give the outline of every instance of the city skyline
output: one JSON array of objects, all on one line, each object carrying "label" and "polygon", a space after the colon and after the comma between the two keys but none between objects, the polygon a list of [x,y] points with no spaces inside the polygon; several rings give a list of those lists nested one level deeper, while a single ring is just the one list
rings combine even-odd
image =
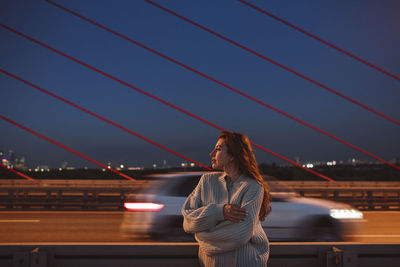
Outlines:
[{"label": "city skyline", "polygon": [[[8,154],[3,152],[5,151],[0,149],[0,159],[2,159],[4,165],[16,169],[24,171],[37,171],[44,168],[47,169],[58,169],[60,170],[67,169],[71,170],[76,169],[88,169],[88,165],[76,166],[72,166],[67,160],[63,160],[58,166],[54,165],[50,165],[42,161],[38,163],[29,163],[30,161],[23,155],[19,156],[14,150],[8,150]],[[124,160],[119,162],[113,162],[111,161],[101,162],[105,165],[118,170],[128,169],[132,170],[149,169],[159,169],[183,167],[198,167],[197,165],[191,162],[184,161],[180,162],[175,165],[171,165],[165,159],[160,162],[153,161],[152,166],[129,165],[127,164],[128,160]],[[385,165],[379,161],[370,161],[364,158],[333,159],[328,161],[324,161],[316,159],[303,160],[298,157],[296,157],[295,161],[304,167],[311,168],[322,165],[325,166],[348,165],[377,164]],[[393,158],[388,161],[394,164],[400,164],[400,158]],[[257,162],[260,164],[276,164],[276,162],[272,162],[268,163],[264,162]],[[294,166],[286,162],[279,166]],[[101,169],[101,166],[96,166],[92,169]],[[207,166],[211,167],[211,163]]]},{"label": "city skyline", "polygon": [[[303,162],[357,159],[375,162],[375,160],[342,144],[232,92],[223,87],[73,16],[44,1],[22,1],[0,2],[1,22],[114,76],[222,127],[247,134],[251,140],[294,161],[299,157]],[[148,46],[324,130],[389,161],[400,157],[399,126],[333,95],[302,79],[254,56],[142,1],[109,3],[93,1],[54,1],[84,15]],[[134,131],[205,165],[209,165],[209,153],[215,144],[219,131],[157,102],[2,28],[1,68]],[[400,82],[331,49],[253,10],[239,2],[221,1],[185,2],[169,0],[166,6],[249,47],[393,118],[400,119]],[[103,163],[112,162],[124,162],[129,166],[151,167],[155,162],[161,163],[165,160],[172,166],[178,166],[183,160],[175,155],[107,124],[37,91],[27,85],[4,74],[0,74],[2,93],[0,104],[2,115]],[[354,1],[347,3],[322,3],[313,0],[303,4],[293,1],[271,1],[260,3],[251,2],[395,74],[400,76],[400,37],[398,33],[400,5],[399,1]],[[97,166],[6,122],[1,120],[0,148],[25,156],[28,164],[58,166],[66,160],[71,166],[97,168]],[[285,162],[255,147],[256,157],[259,163]]]}]

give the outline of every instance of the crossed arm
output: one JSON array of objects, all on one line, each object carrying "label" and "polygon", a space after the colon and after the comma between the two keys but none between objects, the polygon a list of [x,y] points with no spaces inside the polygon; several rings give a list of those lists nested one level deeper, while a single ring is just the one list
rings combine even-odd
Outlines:
[{"label": "crossed arm", "polygon": [[[202,207],[200,198],[201,186],[198,186],[187,199],[182,209],[184,217],[184,228],[186,232],[192,233],[196,233],[196,237],[199,243],[207,254],[216,254],[221,253],[235,249],[243,245],[250,240],[253,233],[255,223],[258,222],[258,218],[263,196],[263,188],[260,186],[249,187],[247,192],[244,193],[241,205],[241,209],[232,208],[233,205],[219,204],[210,204]],[[226,210],[231,207],[231,211],[225,212],[224,218],[224,205]],[[243,210],[247,211],[247,215],[243,217]]]},{"label": "crossed arm", "polygon": [[182,214],[184,218],[183,227],[186,233],[195,233],[208,230],[213,227],[219,222],[224,220],[223,211],[224,204],[210,204],[203,206],[201,199],[201,192],[203,189],[203,176],[199,183],[194,190],[189,196],[186,200],[182,208]]}]

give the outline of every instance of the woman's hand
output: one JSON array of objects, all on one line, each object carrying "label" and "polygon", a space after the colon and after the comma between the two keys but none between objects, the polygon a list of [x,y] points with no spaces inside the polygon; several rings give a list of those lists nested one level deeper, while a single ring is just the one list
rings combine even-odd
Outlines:
[{"label": "woman's hand", "polygon": [[225,219],[234,222],[239,222],[243,221],[246,215],[247,215],[247,211],[238,205],[225,204],[223,210],[223,214]]}]

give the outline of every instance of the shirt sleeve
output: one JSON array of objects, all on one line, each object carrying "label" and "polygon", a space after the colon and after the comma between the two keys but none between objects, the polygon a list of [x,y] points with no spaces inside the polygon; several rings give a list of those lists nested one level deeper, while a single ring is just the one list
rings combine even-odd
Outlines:
[{"label": "shirt sleeve", "polygon": [[213,204],[203,205],[201,198],[202,192],[204,187],[205,177],[204,174],[196,187],[193,191],[188,197],[183,205],[182,209],[183,221],[183,227],[185,232],[190,233],[196,233],[201,231],[205,231],[213,227],[220,221],[224,220],[223,213],[223,208],[224,204]]},{"label": "shirt sleeve", "polygon": [[229,221],[225,221],[217,225],[209,230],[196,233],[196,239],[202,247],[206,254],[213,255],[233,250],[247,243],[252,237],[255,226],[255,224],[259,222],[259,213],[263,198],[263,187],[255,183],[243,196],[242,204],[242,208],[246,209],[248,213],[243,222],[235,223]]}]

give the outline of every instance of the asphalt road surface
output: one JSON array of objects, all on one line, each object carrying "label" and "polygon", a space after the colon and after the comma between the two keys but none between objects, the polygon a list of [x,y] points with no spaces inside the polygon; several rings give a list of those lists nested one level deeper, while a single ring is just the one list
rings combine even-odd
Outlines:
[{"label": "asphalt road surface", "polygon": [[[119,226],[122,220],[123,212],[89,212],[79,211],[75,212],[55,211],[2,211],[0,214],[0,243],[49,242],[134,242],[135,240],[121,236],[119,230]],[[370,212],[364,212],[365,223],[362,232],[357,235],[352,236],[356,242],[365,243],[400,243],[400,212],[382,211],[372,211]]]}]

